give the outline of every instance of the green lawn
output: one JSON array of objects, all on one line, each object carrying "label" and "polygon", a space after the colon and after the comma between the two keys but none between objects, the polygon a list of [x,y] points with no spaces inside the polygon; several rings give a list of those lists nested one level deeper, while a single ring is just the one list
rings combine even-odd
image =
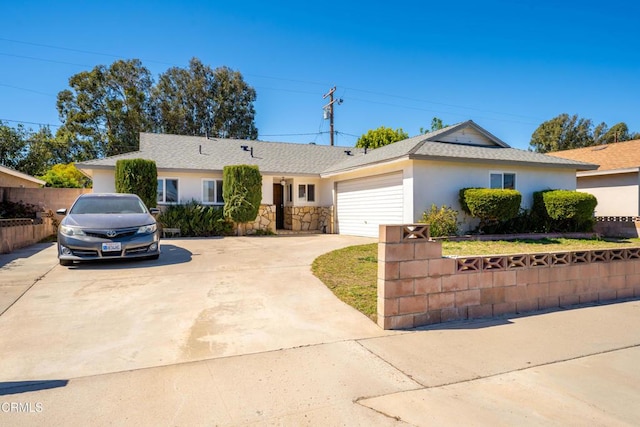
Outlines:
[{"label": "green lawn", "polygon": [[[339,299],[352,306],[376,322],[377,315],[377,244],[372,244],[347,247],[320,256],[312,263],[312,271]],[[603,240],[591,239],[569,239],[560,238],[554,239],[506,241],[465,241],[459,242],[443,241],[443,256],[454,256],[494,255],[603,249],[631,247],[640,247],[640,239],[611,239]]]}]

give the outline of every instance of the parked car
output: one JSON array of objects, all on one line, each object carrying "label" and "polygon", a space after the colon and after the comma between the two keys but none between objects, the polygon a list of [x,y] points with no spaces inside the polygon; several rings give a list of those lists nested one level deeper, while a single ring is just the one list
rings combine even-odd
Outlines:
[{"label": "parked car", "polygon": [[75,261],[140,258],[157,259],[160,254],[159,230],[154,215],[160,211],[153,207],[150,211],[136,194],[104,193],[88,193],[77,197],[68,213],[66,209],[57,209],[57,214],[66,215],[59,224],[57,237],[58,247],[58,258],[61,265],[70,266]]}]

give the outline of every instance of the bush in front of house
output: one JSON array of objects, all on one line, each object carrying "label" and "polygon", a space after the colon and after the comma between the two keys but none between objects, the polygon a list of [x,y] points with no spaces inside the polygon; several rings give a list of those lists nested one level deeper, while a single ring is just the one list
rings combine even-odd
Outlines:
[{"label": "bush in front of house", "polygon": [[463,210],[468,214],[480,220],[479,229],[484,232],[485,227],[490,227],[516,217],[519,213],[522,196],[518,190],[504,189],[470,188],[460,189],[460,204]]},{"label": "bush in front of house", "polygon": [[258,214],[262,198],[262,177],[257,166],[247,165],[232,165],[223,167],[223,185],[224,215],[240,226],[240,224],[250,222],[255,220]]},{"label": "bush in front of house", "polygon": [[439,237],[454,236],[458,234],[458,224],[457,220],[458,212],[450,207],[444,205],[438,208],[436,204],[432,204],[430,210],[423,212],[421,222],[426,223],[430,225],[430,235],[433,237]]},{"label": "bush in front of house", "polygon": [[115,188],[117,193],[130,193],[138,195],[148,208],[156,207],[157,203],[157,168],[154,161],[143,159],[121,159],[116,162],[115,171]]},{"label": "bush in front of house", "polygon": [[30,204],[26,204],[22,202],[12,202],[7,200],[5,201],[0,201],[0,219],[21,219],[26,218],[33,219],[37,217],[37,213],[43,210],[36,205]]},{"label": "bush in front of house", "polygon": [[225,218],[222,207],[202,205],[196,201],[192,201],[188,203],[179,205],[169,205],[158,217],[158,222],[165,228],[175,228],[180,229],[181,235],[187,237],[204,237],[228,235],[232,234],[233,224]]},{"label": "bush in front of house", "polygon": [[591,194],[576,191],[564,190],[551,190],[542,192],[542,196],[547,215],[553,222],[552,228],[560,228],[561,231],[592,231],[594,224],[594,211],[597,204],[597,198]]}]

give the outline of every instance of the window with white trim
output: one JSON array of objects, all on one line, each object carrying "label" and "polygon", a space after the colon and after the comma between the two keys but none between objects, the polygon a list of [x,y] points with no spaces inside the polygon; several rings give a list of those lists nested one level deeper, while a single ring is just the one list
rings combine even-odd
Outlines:
[{"label": "window with white trim", "polygon": [[495,189],[516,189],[516,173],[503,173],[491,172],[490,175],[490,188]]},{"label": "window with white trim", "polygon": [[309,202],[314,202],[315,200],[315,184],[299,184],[298,187],[298,199],[301,200]]},{"label": "window with white trim", "polygon": [[224,204],[222,186],[223,188],[223,181],[220,179],[216,180],[208,179],[202,179],[202,202],[205,204],[215,204],[219,205]]},{"label": "window with white trim", "polygon": [[167,204],[174,204],[179,202],[178,183],[178,179],[168,178],[157,178],[157,202]]}]

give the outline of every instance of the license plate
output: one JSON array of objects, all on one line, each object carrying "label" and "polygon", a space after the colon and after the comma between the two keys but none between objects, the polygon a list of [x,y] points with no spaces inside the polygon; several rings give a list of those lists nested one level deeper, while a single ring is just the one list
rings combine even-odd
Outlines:
[{"label": "license plate", "polygon": [[121,243],[119,242],[110,242],[106,243],[102,243],[102,251],[105,252],[110,252],[121,251]]}]

